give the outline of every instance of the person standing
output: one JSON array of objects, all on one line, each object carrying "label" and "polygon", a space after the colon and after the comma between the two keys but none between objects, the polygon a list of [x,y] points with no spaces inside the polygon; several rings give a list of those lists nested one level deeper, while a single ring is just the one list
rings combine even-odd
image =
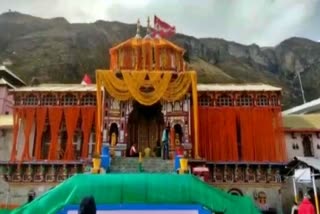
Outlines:
[{"label": "person standing", "polygon": [[163,153],[163,158],[164,160],[169,159],[169,132],[170,128],[168,127],[166,128],[165,128],[162,135],[162,139]]},{"label": "person standing", "polygon": [[36,197],[36,193],[33,189],[29,191],[28,194],[28,203],[32,202],[35,198]]},{"label": "person standing", "polygon": [[310,201],[310,196],[306,195],[305,195],[303,200],[299,206],[298,210],[298,214],[315,214],[315,209],[313,205]]},{"label": "person standing", "polygon": [[134,143],[130,148],[130,149],[129,153],[130,157],[138,157],[139,155],[139,154],[136,148],[136,144]]},{"label": "person standing", "polygon": [[96,206],[95,199],[91,196],[89,197],[87,197],[83,198],[80,204],[79,210],[79,214],[96,214]]}]

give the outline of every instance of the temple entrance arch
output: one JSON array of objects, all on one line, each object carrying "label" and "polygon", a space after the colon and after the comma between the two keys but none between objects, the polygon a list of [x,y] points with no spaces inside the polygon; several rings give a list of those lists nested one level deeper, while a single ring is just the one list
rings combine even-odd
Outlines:
[{"label": "temple entrance arch", "polygon": [[312,145],[312,143],[309,136],[305,135],[304,137],[303,135],[302,145],[303,143],[303,148],[304,156],[311,157],[309,156],[313,156]]},{"label": "temple entrance arch", "polygon": [[129,115],[128,122],[128,140],[129,146],[136,144],[139,151],[143,151],[144,149],[148,147],[152,150],[157,146],[157,142],[161,140],[161,136],[163,129],[165,125],[164,120],[164,116],[162,112],[162,106],[160,102],[155,103],[155,104],[150,106],[146,106],[134,101],[132,105],[133,109]]},{"label": "temple entrance arch", "polygon": [[109,133],[109,141],[110,143],[115,145],[116,144],[117,144],[119,133],[119,129],[117,124],[116,123],[112,123],[110,126]]},{"label": "temple entrance arch", "polygon": [[176,142],[178,138],[179,142],[174,143],[177,145],[177,144],[181,144],[182,142],[183,134],[183,130],[182,126],[178,123],[176,123],[173,128],[174,128],[175,136],[175,140]]}]

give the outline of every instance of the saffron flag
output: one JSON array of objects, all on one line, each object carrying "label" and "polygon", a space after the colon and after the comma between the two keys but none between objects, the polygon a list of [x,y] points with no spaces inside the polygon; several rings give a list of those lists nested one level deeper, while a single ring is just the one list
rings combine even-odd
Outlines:
[{"label": "saffron flag", "polygon": [[81,83],[83,85],[87,85],[92,84],[91,78],[86,74],[85,75]]},{"label": "saffron flag", "polygon": [[159,37],[167,38],[173,36],[176,32],[175,26],[172,26],[160,19],[156,16],[154,16],[154,27],[153,36],[161,36]]}]

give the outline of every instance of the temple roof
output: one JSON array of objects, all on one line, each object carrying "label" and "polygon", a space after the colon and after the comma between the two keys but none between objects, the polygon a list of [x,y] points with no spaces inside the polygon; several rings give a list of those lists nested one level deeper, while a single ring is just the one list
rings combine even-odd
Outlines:
[{"label": "temple roof", "polygon": [[197,87],[198,91],[281,91],[281,88],[265,84],[198,84]]},{"label": "temple roof", "polygon": [[96,85],[94,84],[89,85],[75,84],[39,84],[41,85],[34,86],[30,86],[22,87],[11,90],[13,92],[84,92],[88,91],[91,92],[95,92],[96,90]]},{"label": "temple roof", "polygon": [[288,131],[292,130],[292,131],[315,130],[315,131],[320,130],[320,114],[313,114],[301,115],[298,114],[294,115],[284,115],[283,118],[284,124],[284,128]]},{"label": "temple roof", "polygon": [[283,115],[298,114],[302,114],[315,113],[320,111],[320,98],[318,98],[311,101],[294,107],[286,110],[282,112]]},{"label": "temple roof", "polygon": [[150,45],[160,47],[170,47],[176,50],[177,51],[182,52],[186,51],[184,49],[165,39],[161,38],[141,38],[133,37],[115,46],[110,49],[110,53],[113,53],[111,52],[116,51],[122,48],[125,48],[132,47],[132,48],[141,46]]},{"label": "temple roof", "polygon": [[[25,86],[26,84],[26,83],[11,71],[6,67],[2,65],[0,65],[0,78],[4,79],[9,85],[11,87],[21,86]],[[3,85],[3,82],[2,83]]]},{"label": "temple roof", "polygon": [[184,49],[165,39],[158,36],[153,37],[151,32],[150,21],[148,17],[147,33],[145,37],[141,37],[140,32],[140,22],[138,19],[137,28],[137,35],[113,47],[109,50],[110,56],[110,70],[116,71],[119,70],[143,70],[152,71],[167,70],[179,72],[184,71],[184,63],[183,56],[185,51]]},{"label": "temple roof", "polygon": [[[94,84],[89,85],[73,84],[39,84],[41,85],[34,86],[30,86],[17,88],[12,90],[14,92],[33,92],[31,91],[39,92],[43,91],[44,92],[70,92],[74,91],[77,92],[96,91],[96,85]],[[276,87],[264,84],[198,84],[197,87],[198,91],[254,91],[281,91],[281,88]]]}]

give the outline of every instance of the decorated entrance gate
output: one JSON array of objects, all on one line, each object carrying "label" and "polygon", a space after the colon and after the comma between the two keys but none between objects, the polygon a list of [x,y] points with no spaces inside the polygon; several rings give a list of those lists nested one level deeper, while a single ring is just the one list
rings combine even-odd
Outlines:
[{"label": "decorated entrance gate", "polygon": [[[104,112],[103,107],[105,102],[102,98],[102,94],[107,94],[106,99],[111,98],[123,103],[130,102],[136,102],[144,106],[152,106],[158,103],[166,104],[167,103],[175,103],[176,101],[183,100],[187,94],[191,91],[193,103],[193,113],[194,137],[193,141],[194,145],[194,155],[198,158],[198,129],[197,76],[195,71],[190,71],[186,70],[183,58],[184,50],[170,42],[164,39],[151,37],[150,27],[148,22],[147,35],[142,39],[140,35],[140,26],[138,25],[136,36],[110,49],[110,70],[96,70],[97,94],[97,133],[100,133],[103,125]],[[125,131],[125,135],[129,138],[126,143],[130,142],[131,144],[136,141],[142,146],[153,145],[157,139],[160,132],[158,129],[163,128],[163,125],[168,125],[168,119],[166,116],[164,121],[160,121],[142,120],[137,124],[132,121],[124,121],[131,123]],[[101,134],[96,134],[97,152],[100,153],[102,143]],[[149,131],[151,135],[144,135],[139,132]],[[169,124],[173,129],[174,124]],[[190,126],[190,119],[187,124]]]}]

